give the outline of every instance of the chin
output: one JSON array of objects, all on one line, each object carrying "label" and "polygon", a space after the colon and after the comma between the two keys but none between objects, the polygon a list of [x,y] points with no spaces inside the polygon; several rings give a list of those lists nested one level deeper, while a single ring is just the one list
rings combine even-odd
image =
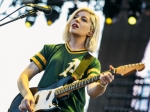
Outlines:
[{"label": "chin", "polygon": [[79,35],[77,31],[71,30],[68,32],[72,35]]}]

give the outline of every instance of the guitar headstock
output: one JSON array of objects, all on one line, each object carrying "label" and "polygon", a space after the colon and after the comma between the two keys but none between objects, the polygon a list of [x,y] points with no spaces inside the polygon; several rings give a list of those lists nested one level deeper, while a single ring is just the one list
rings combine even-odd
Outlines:
[{"label": "guitar headstock", "polygon": [[126,76],[131,73],[137,71],[142,71],[145,67],[146,66],[142,63],[134,63],[136,64],[131,64],[120,66],[116,68],[115,69],[115,73],[117,74],[121,74],[122,76]]}]

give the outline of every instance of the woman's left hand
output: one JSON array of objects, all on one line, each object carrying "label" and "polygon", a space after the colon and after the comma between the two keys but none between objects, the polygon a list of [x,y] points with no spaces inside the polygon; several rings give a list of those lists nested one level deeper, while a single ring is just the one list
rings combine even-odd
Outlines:
[{"label": "woman's left hand", "polygon": [[[100,84],[104,86],[108,85],[110,83],[114,80],[114,75],[109,72],[105,72],[104,74],[100,76]],[[111,70],[115,68],[114,67],[110,65],[110,68]]]}]

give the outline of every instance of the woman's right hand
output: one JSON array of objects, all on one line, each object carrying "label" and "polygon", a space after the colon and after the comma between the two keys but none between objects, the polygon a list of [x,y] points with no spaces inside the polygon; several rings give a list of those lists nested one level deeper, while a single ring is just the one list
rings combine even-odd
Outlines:
[{"label": "woman's right hand", "polygon": [[21,102],[21,103],[18,108],[19,108],[20,111],[23,112],[28,110],[28,112],[34,112],[34,108],[35,102],[34,98],[32,94],[28,94],[30,95],[26,95],[22,101]]}]

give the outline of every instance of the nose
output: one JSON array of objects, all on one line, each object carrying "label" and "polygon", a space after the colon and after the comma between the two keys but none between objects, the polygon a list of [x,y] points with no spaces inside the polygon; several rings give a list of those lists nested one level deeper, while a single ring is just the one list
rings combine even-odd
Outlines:
[{"label": "nose", "polygon": [[80,20],[80,18],[78,17],[74,20],[77,22],[81,21]]}]

